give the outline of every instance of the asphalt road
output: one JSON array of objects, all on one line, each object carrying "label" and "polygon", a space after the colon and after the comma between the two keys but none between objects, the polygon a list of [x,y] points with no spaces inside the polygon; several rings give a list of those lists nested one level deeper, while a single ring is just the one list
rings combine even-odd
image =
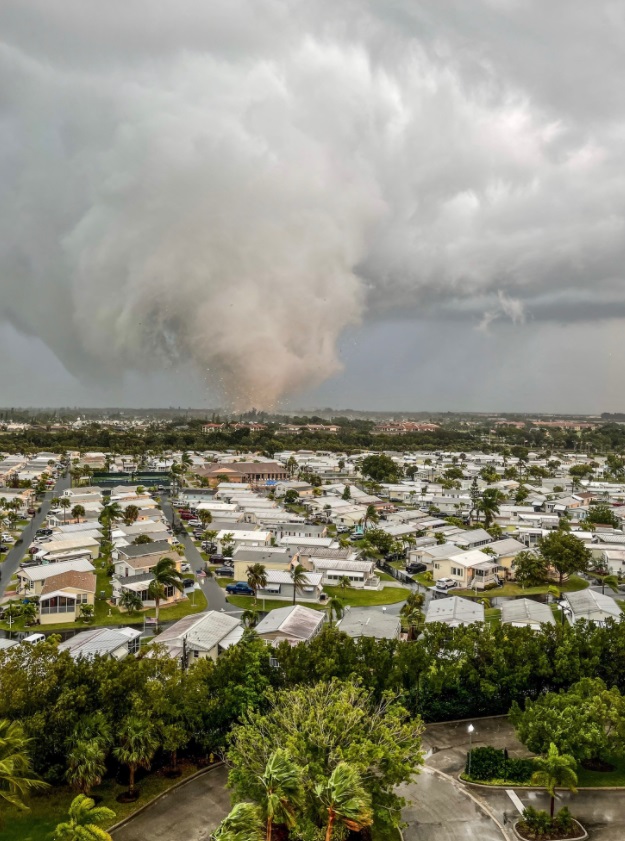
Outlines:
[{"label": "asphalt road", "polygon": [[64,490],[70,487],[70,476],[60,478],[52,490],[46,493],[40,507],[41,509],[24,529],[21,534],[22,543],[13,546],[0,566],[2,577],[0,584],[0,598],[9,586],[10,579],[18,568],[29,546],[33,542],[36,531],[44,522],[50,506],[52,498],[59,495]]},{"label": "asphalt road", "polygon": [[112,834],[114,841],[205,841],[230,810],[230,792],[226,789],[227,769],[221,765],[173,790]]},{"label": "asphalt road", "polygon": [[[221,610],[232,613],[242,612],[226,601],[225,592],[214,579],[208,578],[200,579],[202,589],[207,599],[208,605],[207,610]],[[194,571],[205,566],[205,561],[189,534],[185,530],[184,534],[180,535],[180,539],[184,545],[186,558]],[[169,500],[165,495],[161,495],[161,504],[163,512],[170,523],[180,521]]]}]

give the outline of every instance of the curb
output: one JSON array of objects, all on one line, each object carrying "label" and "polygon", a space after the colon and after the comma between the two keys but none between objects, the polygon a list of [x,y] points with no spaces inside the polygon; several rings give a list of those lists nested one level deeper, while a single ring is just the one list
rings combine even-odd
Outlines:
[{"label": "curb", "polygon": [[[589,837],[587,830],[583,826],[577,819],[574,819],[575,823],[579,826],[583,833],[583,834],[576,836],[572,838],[566,839],[566,841],[586,841]],[[515,821],[513,825],[513,830],[515,837],[521,841],[527,841],[527,839],[518,832],[516,826],[519,821]]]},{"label": "curb", "polygon": [[456,778],[430,766],[424,766],[423,770],[436,775],[449,782],[458,790],[459,790],[475,803],[475,804],[487,817],[491,819],[498,828],[502,836],[505,841],[510,841],[510,837],[507,833],[502,824],[493,813],[490,808],[469,791],[462,786]]},{"label": "curb", "polygon": [[495,715],[482,716],[436,722],[429,723],[425,724],[427,729],[439,726],[446,726],[456,724],[479,722],[479,721],[495,719],[508,719],[508,713]]},{"label": "curb", "polygon": [[217,768],[226,765],[222,760],[214,763],[209,767],[198,770],[188,777],[172,786],[154,797],[140,806],[137,810],[105,830],[110,834],[123,827],[139,815],[169,794],[191,782],[199,777],[208,773]]}]

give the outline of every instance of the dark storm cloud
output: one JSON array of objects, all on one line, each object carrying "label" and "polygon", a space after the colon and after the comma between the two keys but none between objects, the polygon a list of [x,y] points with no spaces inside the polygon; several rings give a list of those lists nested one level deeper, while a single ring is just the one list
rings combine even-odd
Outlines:
[{"label": "dark storm cloud", "polygon": [[65,0],[6,0],[0,7],[0,319],[45,343],[73,376],[114,389],[124,369],[139,377],[191,362],[201,379],[235,405],[272,405],[283,396],[312,387],[340,369],[336,343],[348,325],[427,317],[488,332],[494,323],[512,322],[519,336],[537,323],[569,324],[611,322],[625,315],[625,114],[621,90],[625,66],[625,6],[612,2],[501,0],[421,2],[410,0],[185,0],[175,3],[135,0],[119,4]]}]

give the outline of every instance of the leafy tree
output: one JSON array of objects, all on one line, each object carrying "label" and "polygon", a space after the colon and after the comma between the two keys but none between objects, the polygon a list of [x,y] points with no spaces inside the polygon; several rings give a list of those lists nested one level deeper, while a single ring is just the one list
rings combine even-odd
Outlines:
[{"label": "leafy tree", "polygon": [[252,608],[244,611],[241,615],[241,621],[244,626],[249,629],[254,628],[258,624],[259,618],[259,614],[257,608]]},{"label": "leafy tree", "polygon": [[352,500],[351,499],[351,490],[349,485],[345,485],[341,498],[346,501]]},{"label": "leafy tree", "polygon": [[256,603],[257,595],[257,590],[265,588],[267,585],[267,576],[266,567],[262,564],[256,563],[249,566],[247,570],[247,580],[248,586],[254,591],[254,600]]},{"label": "leafy tree", "polygon": [[176,565],[173,559],[168,557],[162,557],[151,571],[152,579],[148,587],[148,594],[155,602],[155,614],[156,624],[158,627],[160,600],[165,597],[167,588],[173,588],[179,591],[183,591],[182,577],[181,573],[177,570]]},{"label": "leafy tree", "polygon": [[80,619],[83,621],[91,621],[94,616],[94,605],[86,604],[82,604],[80,607]]},{"label": "leafy tree", "polygon": [[38,779],[32,770],[29,751],[32,741],[25,735],[23,727],[19,722],[2,719],[0,723],[0,797],[20,809],[27,809],[24,800],[31,792],[47,788],[48,784]]},{"label": "leafy tree", "polygon": [[547,563],[559,573],[559,585],[562,584],[564,576],[588,570],[592,557],[591,553],[580,539],[569,533],[557,530],[540,539],[538,546],[540,553]]},{"label": "leafy tree", "polygon": [[549,575],[549,565],[542,555],[529,550],[523,550],[514,557],[512,568],[517,581],[524,586],[538,586],[547,582]]},{"label": "leafy tree", "polygon": [[211,512],[205,509],[200,509],[198,513],[198,517],[200,520],[204,529],[210,524],[211,524],[213,520]]},{"label": "leafy tree", "polygon": [[617,517],[612,508],[607,505],[590,506],[585,522],[600,525],[608,525],[614,528],[620,528],[620,523],[619,518]]},{"label": "leafy tree", "polygon": [[78,741],[68,755],[68,769],[66,773],[67,780],[71,786],[87,796],[93,787],[99,785],[106,771],[106,750],[102,742],[96,739],[88,741]]},{"label": "leafy tree", "polygon": [[72,802],[69,809],[69,820],[57,825],[54,836],[55,841],[112,841],[111,835],[101,828],[101,824],[111,822],[115,817],[115,812],[106,807],[96,807],[94,800],[80,793]]},{"label": "leafy tree", "polygon": [[361,463],[360,468],[362,475],[368,477],[377,482],[396,483],[401,477],[401,471],[398,465],[388,456],[384,454],[368,455]]},{"label": "leafy tree", "polygon": [[309,584],[309,579],[306,573],[306,569],[300,564],[298,564],[290,570],[290,575],[293,585],[293,604],[295,604],[297,594],[301,593],[305,587]]},{"label": "leafy tree", "polygon": [[392,536],[380,529],[368,529],[365,538],[366,543],[382,554],[387,554],[391,552],[394,540]]},{"label": "leafy tree", "polygon": [[[270,755],[279,748],[287,748],[295,763],[304,769],[307,765],[303,817],[319,826],[318,804],[315,795],[316,787],[325,785],[340,761],[350,763],[361,776],[366,793],[370,797],[376,826],[398,826],[403,800],[395,791],[397,785],[411,778],[421,763],[420,738],[423,726],[419,718],[412,719],[400,704],[388,697],[376,705],[370,692],[351,683],[334,680],[280,691],[270,690],[267,697],[268,708],[264,711],[243,713],[242,724],[235,727],[231,735],[228,759],[232,767],[228,781],[236,796],[260,800],[262,793],[258,782]],[[277,657],[284,656],[281,648]]]},{"label": "leafy tree", "polygon": [[299,500],[299,496],[296,490],[290,489],[286,491],[284,499],[287,505],[292,505],[297,504]]},{"label": "leafy tree", "polygon": [[550,744],[554,743],[560,752],[572,755],[579,762],[604,756],[617,756],[625,754],[625,700],[617,688],[608,689],[601,679],[584,678],[567,691],[547,693],[534,701],[528,700],[523,711],[514,703],[510,715],[520,740],[533,752],[546,753]]},{"label": "leafy tree", "polygon": [[546,755],[535,759],[537,770],[533,775],[531,781],[533,785],[542,786],[546,789],[550,796],[550,816],[553,821],[555,802],[555,787],[564,787],[576,794],[577,778],[575,771],[576,763],[573,757],[567,754],[560,754],[555,744],[551,743]]},{"label": "leafy tree", "polygon": [[515,503],[518,505],[522,504],[529,496],[529,492],[527,488],[522,483],[517,489],[515,496]]},{"label": "leafy tree", "polygon": [[118,761],[129,767],[129,792],[134,795],[135,789],[135,774],[138,767],[149,769],[153,757],[159,745],[155,728],[151,720],[147,717],[134,712],[127,716],[121,723],[118,735],[119,745],[113,749],[113,754]]},{"label": "leafy tree", "polygon": [[133,545],[143,545],[148,544],[153,542],[153,539],[149,535],[145,534],[139,534],[133,541]]},{"label": "leafy tree", "polygon": [[327,782],[317,784],[315,791],[317,796],[327,811],[328,818],[325,841],[331,841],[333,828],[336,822],[342,823],[348,829],[354,832],[358,832],[373,823],[370,794],[366,791],[359,773],[357,769],[345,762],[340,762],[333,771]]}]

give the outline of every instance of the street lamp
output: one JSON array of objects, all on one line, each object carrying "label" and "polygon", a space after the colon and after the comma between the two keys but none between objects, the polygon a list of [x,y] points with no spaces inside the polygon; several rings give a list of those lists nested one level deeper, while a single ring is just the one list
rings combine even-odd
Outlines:
[{"label": "street lamp", "polygon": [[468,776],[471,777],[471,763],[472,741],[472,736],[475,729],[473,724],[469,724],[467,729],[469,736],[469,745],[468,768]]}]

